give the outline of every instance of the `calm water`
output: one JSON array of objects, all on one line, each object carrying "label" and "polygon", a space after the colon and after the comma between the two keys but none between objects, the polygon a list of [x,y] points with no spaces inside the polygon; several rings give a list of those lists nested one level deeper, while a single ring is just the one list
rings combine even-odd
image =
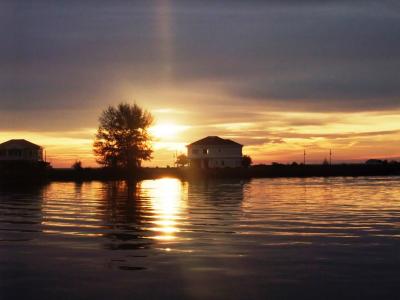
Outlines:
[{"label": "calm water", "polygon": [[258,179],[249,181],[183,182],[173,179],[150,180],[129,186],[122,182],[100,183],[54,183],[41,187],[0,187],[0,299],[400,299],[400,177],[366,178]]}]

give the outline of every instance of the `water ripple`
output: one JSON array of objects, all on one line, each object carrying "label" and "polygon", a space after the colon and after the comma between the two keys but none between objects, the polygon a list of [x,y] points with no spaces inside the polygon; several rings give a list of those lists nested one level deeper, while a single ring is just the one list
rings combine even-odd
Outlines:
[{"label": "water ripple", "polygon": [[[33,271],[48,279],[56,274],[61,286],[76,273],[103,284],[112,283],[131,290],[121,282],[130,275],[138,285],[147,286],[159,277],[179,291],[185,286],[210,285],[229,295],[227,287],[232,283],[242,287],[262,290],[261,285],[308,286],[316,282],[325,284],[335,282],[351,284],[385,282],[381,291],[378,284],[376,294],[387,292],[391,285],[399,285],[400,251],[400,177],[371,177],[357,178],[260,179],[248,181],[226,181],[184,182],[174,179],[149,180],[130,185],[123,182],[99,183],[54,183],[40,187],[32,187],[21,192],[21,188],[0,190],[0,274],[9,274],[5,281],[7,286],[13,286],[13,278],[10,274],[19,274],[19,282],[33,282]],[[164,290],[164,284],[158,283],[155,290]],[[62,275],[56,272],[62,267]]]}]

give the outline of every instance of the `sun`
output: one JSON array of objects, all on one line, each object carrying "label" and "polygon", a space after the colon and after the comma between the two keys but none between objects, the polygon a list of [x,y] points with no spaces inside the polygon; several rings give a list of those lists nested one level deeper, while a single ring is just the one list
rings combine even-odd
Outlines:
[{"label": "sun", "polygon": [[188,126],[179,125],[171,123],[165,123],[161,124],[158,124],[154,126],[149,129],[150,132],[155,138],[160,139],[170,139],[175,137],[180,133],[186,130]]}]

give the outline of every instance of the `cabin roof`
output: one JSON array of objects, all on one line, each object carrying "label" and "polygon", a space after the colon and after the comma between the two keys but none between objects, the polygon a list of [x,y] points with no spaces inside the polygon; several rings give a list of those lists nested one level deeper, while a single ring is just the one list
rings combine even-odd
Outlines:
[{"label": "cabin roof", "polygon": [[188,145],[189,146],[215,145],[228,146],[238,146],[242,147],[243,145],[240,144],[229,139],[224,139],[217,136],[208,136],[204,138],[194,142]]},{"label": "cabin roof", "polygon": [[15,148],[20,149],[34,149],[38,150],[42,148],[40,146],[28,141],[24,139],[12,139],[10,140],[0,144],[0,149],[11,149]]}]

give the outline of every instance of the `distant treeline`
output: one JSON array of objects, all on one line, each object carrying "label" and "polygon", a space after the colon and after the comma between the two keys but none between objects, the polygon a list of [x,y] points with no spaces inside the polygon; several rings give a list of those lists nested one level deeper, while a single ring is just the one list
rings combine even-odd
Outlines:
[{"label": "distant treeline", "polygon": [[136,172],[128,172],[121,169],[101,168],[87,168],[61,169],[51,168],[47,163],[0,162],[0,181],[4,182],[11,181],[85,181],[99,180],[102,181],[131,179],[136,180],[149,179],[153,179],[165,177],[172,177],[184,179],[211,178],[236,178],[287,177],[318,177],[341,176],[379,176],[400,175],[400,162],[394,162],[378,164],[339,164],[331,165],[327,164],[319,165],[308,165],[296,164],[286,165],[282,164],[264,165],[256,165],[246,168],[195,169],[191,168],[141,168],[136,170]]}]

